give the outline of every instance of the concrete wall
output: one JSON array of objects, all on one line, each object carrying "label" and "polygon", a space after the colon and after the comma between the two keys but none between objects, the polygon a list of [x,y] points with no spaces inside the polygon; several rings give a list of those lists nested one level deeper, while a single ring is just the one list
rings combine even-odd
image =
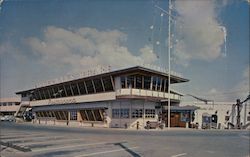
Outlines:
[{"label": "concrete wall", "polygon": [[[117,101],[111,102],[108,111],[108,123],[110,127],[114,127],[125,128],[125,124],[127,124],[128,128],[136,128],[136,123],[139,122],[140,126],[140,128],[144,128],[146,126],[146,122],[149,121],[157,121],[158,119],[158,115],[159,111],[160,110],[156,109],[156,114],[155,118],[145,118],[145,109],[155,109],[155,106],[158,104],[154,102],[152,102],[141,100],[120,100],[122,101]],[[123,109],[126,108],[130,110],[129,118],[112,118],[112,109]],[[132,109],[143,109],[143,117],[141,118],[132,118]]]},{"label": "concrete wall", "polygon": [[[225,120],[225,116],[227,116],[231,115],[232,109],[232,105],[236,103],[234,102],[214,102],[214,104],[210,103],[209,104],[193,102],[194,103],[188,103],[190,105],[194,105],[198,107],[200,107],[200,109],[196,110],[195,113],[195,118],[194,123],[199,123],[200,128],[201,127],[202,121],[202,114],[207,113],[211,115],[216,113],[217,111],[218,120],[217,124],[219,124],[220,123],[222,128],[228,127],[227,126],[227,121]],[[250,121],[247,121],[247,117],[250,116],[249,111],[250,113],[250,104],[244,104],[242,109],[241,112],[241,121],[243,125],[250,123]],[[235,125],[236,121],[236,111],[233,119],[232,121],[232,115],[230,118],[229,122],[233,122]],[[188,104],[186,103],[185,103],[186,106]]]},{"label": "concrete wall", "polygon": [[32,106],[39,106],[48,105],[65,104],[76,103],[93,102],[104,101],[111,100],[115,100],[116,98],[115,92],[107,92],[105,93],[101,93],[85,95],[78,96],[66,97],[62,98],[48,99],[43,100],[31,101],[30,104]]},{"label": "concrete wall", "polygon": [[[11,98],[0,98],[0,104],[1,102],[0,107],[0,112],[15,112],[19,109],[20,105],[21,99],[20,97],[13,97]],[[3,106],[3,104],[4,102],[6,106]],[[17,103],[18,105],[15,104]]]},{"label": "concrete wall", "polygon": [[60,121],[49,119],[36,119],[32,121],[34,122],[32,123],[45,125],[49,125],[54,126],[52,125],[61,126],[78,127],[98,127],[103,128],[108,127],[108,125],[102,122],[86,122],[74,121],[70,121],[68,122],[64,120],[65,121],[61,120]]}]

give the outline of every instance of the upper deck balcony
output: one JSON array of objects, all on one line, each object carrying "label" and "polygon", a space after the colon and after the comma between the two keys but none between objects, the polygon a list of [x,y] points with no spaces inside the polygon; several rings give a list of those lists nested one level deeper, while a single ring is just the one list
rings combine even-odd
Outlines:
[{"label": "upper deck balcony", "polygon": [[170,98],[171,101],[175,101],[179,102],[181,99],[181,94],[177,94],[177,93],[171,91],[171,93],[169,94],[165,92],[158,91],[154,91],[150,90],[140,89],[127,88],[125,89],[120,89],[116,90],[116,94],[117,98],[139,98],[152,99],[159,100],[166,99]]}]

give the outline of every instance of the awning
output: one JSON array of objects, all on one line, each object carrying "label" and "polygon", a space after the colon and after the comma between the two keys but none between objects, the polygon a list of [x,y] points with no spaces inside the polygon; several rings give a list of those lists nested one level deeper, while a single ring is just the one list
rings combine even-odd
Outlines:
[{"label": "awning", "polygon": [[85,104],[67,104],[65,105],[52,105],[40,106],[34,107],[33,106],[32,111],[36,112],[39,111],[47,111],[58,110],[56,111],[61,110],[75,110],[92,109],[106,109],[109,107],[106,105],[101,104],[99,105],[95,105],[91,104],[93,105]]},{"label": "awning", "polygon": [[[199,107],[195,106],[170,106],[170,111],[193,111],[199,109]],[[168,110],[168,106],[164,106],[164,108],[163,106],[164,110]]]}]

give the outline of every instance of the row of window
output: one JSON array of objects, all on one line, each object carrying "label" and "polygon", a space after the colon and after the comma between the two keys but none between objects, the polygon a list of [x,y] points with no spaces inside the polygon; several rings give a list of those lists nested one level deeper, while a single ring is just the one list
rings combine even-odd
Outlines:
[{"label": "row of window", "polygon": [[18,102],[2,102],[1,101],[0,106],[12,106],[16,105],[16,106],[21,104]]},{"label": "row of window", "polygon": [[168,90],[168,80],[160,77],[155,76],[151,76],[135,75],[129,75],[127,76],[121,76],[121,87],[124,88],[134,88],[141,89],[152,90],[156,91],[167,92]]},{"label": "row of window", "polygon": [[[55,86],[44,88],[38,89],[30,93],[31,97],[31,100],[39,100],[55,98],[65,97],[82,95],[89,94],[114,91],[112,80],[111,81],[112,77],[111,76],[107,76],[102,78],[90,80],[85,80],[80,82],[76,82],[65,84]],[[28,96],[24,94],[23,93],[22,97]]]},{"label": "row of window", "polygon": [[[112,109],[112,118],[129,118],[130,116],[130,110],[127,108],[123,108],[121,109]],[[142,118],[143,116],[143,109],[132,109],[131,114],[131,118]],[[155,118],[155,109],[145,109],[145,118]]]},{"label": "row of window", "polygon": [[85,110],[80,110],[80,114],[83,120],[86,121],[103,121],[104,119],[103,114],[104,116],[104,110],[100,109],[87,109]]},{"label": "row of window", "polygon": [[[77,117],[77,111],[75,110],[71,110],[73,111],[42,111],[36,112],[36,116],[38,119],[41,118],[55,118],[57,120],[68,120],[68,116],[70,119],[71,120],[78,120]],[[83,121],[102,121],[104,120],[103,113],[104,115],[104,110],[100,109],[88,109],[84,110],[80,110],[80,115]]]},{"label": "row of window", "polygon": [[36,117],[39,118],[56,118],[56,120],[68,120],[68,111],[38,111],[40,112],[36,112]]}]

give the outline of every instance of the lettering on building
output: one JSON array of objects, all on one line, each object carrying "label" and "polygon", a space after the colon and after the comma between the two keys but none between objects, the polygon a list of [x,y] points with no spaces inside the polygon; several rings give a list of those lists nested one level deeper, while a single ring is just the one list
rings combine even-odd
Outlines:
[{"label": "lettering on building", "polygon": [[48,105],[52,105],[61,104],[70,104],[78,102],[75,100],[77,99],[72,98],[74,99],[69,99],[55,100],[49,100]]}]

